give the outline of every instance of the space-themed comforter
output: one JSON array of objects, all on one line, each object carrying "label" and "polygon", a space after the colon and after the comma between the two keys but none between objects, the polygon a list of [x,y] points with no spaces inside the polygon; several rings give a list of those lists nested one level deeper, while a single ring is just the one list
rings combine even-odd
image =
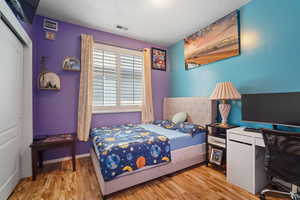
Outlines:
[{"label": "space-themed comforter", "polygon": [[156,165],[169,162],[171,161],[170,143],[167,137],[147,130],[136,125],[121,125],[123,126],[104,127],[92,129],[90,134],[100,163],[102,175],[105,181],[109,181],[117,176],[127,172],[131,172],[146,166]]}]

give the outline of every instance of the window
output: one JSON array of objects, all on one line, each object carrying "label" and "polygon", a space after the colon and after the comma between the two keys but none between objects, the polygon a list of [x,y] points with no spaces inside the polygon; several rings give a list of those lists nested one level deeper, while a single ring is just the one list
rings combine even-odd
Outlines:
[{"label": "window", "polygon": [[94,72],[93,85],[93,112],[96,113],[125,112],[141,111],[141,109],[143,94],[143,52],[131,50],[96,43],[94,46],[93,58],[94,62],[93,74]]}]

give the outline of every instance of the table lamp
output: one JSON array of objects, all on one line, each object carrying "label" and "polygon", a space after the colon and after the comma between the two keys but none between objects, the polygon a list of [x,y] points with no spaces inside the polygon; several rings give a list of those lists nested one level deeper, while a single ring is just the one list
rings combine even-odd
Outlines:
[{"label": "table lamp", "polygon": [[228,117],[230,112],[231,107],[232,106],[225,101],[228,100],[236,100],[241,98],[241,95],[233,85],[231,82],[221,82],[216,85],[216,87],[213,92],[209,99],[212,100],[220,100],[219,109],[222,119],[222,121],[220,125],[222,127],[228,127],[227,120]]}]

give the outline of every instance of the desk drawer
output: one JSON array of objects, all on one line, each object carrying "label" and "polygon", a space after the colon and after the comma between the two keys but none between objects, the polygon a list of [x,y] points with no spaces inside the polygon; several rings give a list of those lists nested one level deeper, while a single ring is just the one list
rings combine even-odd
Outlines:
[{"label": "desk drawer", "polygon": [[229,140],[234,140],[240,142],[246,143],[252,145],[253,143],[253,138],[251,137],[241,135],[235,134],[230,133],[228,136],[229,136]]}]

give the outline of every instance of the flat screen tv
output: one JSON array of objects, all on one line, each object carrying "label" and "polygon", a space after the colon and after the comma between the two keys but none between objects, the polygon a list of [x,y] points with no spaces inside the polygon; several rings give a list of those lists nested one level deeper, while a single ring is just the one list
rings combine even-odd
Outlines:
[{"label": "flat screen tv", "polygon": [[32,24],[33,20],[34,17],[39,4],[40,0],[5,0],[6,2],[12,10],[15,15],[19,20]]},{"label": "flat screen tv", "polygon": [[245,121],[252,122],[267,123],[275,125],[280,125],[293,126],[300,127],[300,92],[292,92],[288,93],[276,93],[254,94],[242,94],[242,120]]}]

